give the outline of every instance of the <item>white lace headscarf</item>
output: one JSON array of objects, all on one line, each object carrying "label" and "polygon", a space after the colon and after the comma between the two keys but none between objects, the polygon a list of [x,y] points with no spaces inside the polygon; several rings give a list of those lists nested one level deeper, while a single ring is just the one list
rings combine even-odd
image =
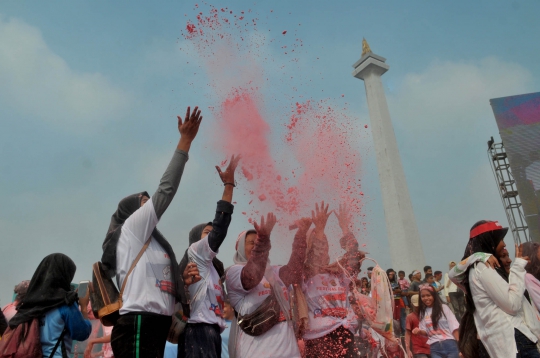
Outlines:
[{"label": "white lace headscarf", "polygon": [[[277,277],[271,264],[270,259],[268,259],[264,276],[269,283],[284,315],[289,323],[291,319],[290,310],[290,305],[283,291],[282,287],[279,283],[279,277]],[[247,230],[240,233],[236,242],[236,251],[233,257],[233,260],[236,265],[247,265],[248,260],[245,256],[245,242],[248,234],[252,233],[256,234],[256,230]],[[231,358],[235,358],[236,352],[236,342],[238,335],[238,329],[239,329],[236,318],[233,322],[230,333],[229,344],[229,354]],[[225,276],[229,269],[230,267],[225,270]]]}]

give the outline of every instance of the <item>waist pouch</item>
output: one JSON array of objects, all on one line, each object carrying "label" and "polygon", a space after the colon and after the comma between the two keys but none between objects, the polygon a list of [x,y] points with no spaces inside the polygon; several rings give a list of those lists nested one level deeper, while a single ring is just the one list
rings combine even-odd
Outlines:
[{"label": "waist pouch", "polygon": [[251,336],[260,336],[268,331],[278,323],[285,320],[280,319],[281,308],[273,292],[261,303],[261,304],[254,312],[245,315],[237,314],[237,323],[243,332]]}]

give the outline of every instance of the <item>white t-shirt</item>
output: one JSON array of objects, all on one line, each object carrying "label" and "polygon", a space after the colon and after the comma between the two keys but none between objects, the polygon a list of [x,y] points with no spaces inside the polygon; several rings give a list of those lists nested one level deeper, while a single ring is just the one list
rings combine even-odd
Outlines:
[{"label": "white t-shirt", "polygon": [[[224,304],[224,297],[219,275],[212,263],[213,258],[218,254],[213,252],[208,243],[208,235],[199,241],[192,244],[188,250],[188,257],[197,264],[200,275],[203,279],[196,283],[189,286],[189,291],[191,300],[190,307],[191,314],[188,323],[199,323],[216,324],[220,326],[221,332],[226,328],[226,323],[222,316]],[[197,291],[200,298],[196,297]],[[205,285],[206,287],[200,285]]]},{"label": "white t-shirt", "polygon": [[[169,256],[156,240],[152,239],[148,247],[130,275],[123,294],[123,305],[120,311],[121,315],[133,312],[147,312],[170,316],[174,313],[175,298],[173,285],[171,279],[171,264]],[[159,221],[155,212],[151,198],[146,203],[128,218],[122,227],[117,249],[117,284],[120,289],[130,267]]]},{"label": "white t-shirt", "polygon": [[350,330],[354,334],[354,329],[350,324],[348,317],[352,309],[349,304],[348,293],[350,280],[343,275],[337,275],[325,273],[315,275],[304,283],[303,290],[307,300],[308,308],[309,326],[304,335],[304,339],[314,339],[322,337],[341,326]]},{"label": "white t-shirt", "polygon": [[[245,334],[239,327],[236,345],[236,358],[264,357],[271,358],[296,358],[301,356],[298,347],[292,326],[285,321],[278,323],[268,331],[260,336],[255,337]],[[244,265],[234,265],[227,270],[226,280],[227,290],[231,304],[238,313],[242,315],[248,314],[254,312],[270,294],[272,289],[268,281],[264,277],[260,283],[249,291],[244,290],[241,281],[241,273]],[[286,298],[289,298],[287,289],[284,284],[279,278],[279,266],[272,266],[278,283],[282,288]]]},{"label": "white t-shirt", "polygon": [[433,328],[433,324],[431,319],[432,311],[432,307],[427,307],[424,318],[420,321],[419,326],[420,329],[426,331],[428,335],[428,339],[427,344],[429,345],[446,340],[455,339],[452,333],[459,328],[459,324],[455,316],[447,305],[443,304],[443,314],[440,318],[438,322],[438,326],[436,330]]}]

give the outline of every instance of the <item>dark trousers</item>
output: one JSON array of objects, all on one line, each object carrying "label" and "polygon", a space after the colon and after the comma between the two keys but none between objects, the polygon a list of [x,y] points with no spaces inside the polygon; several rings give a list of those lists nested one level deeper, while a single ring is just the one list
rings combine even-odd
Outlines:
[{"label": "dark trousers", "polygon": [[522,333],[519,330],[515,329],[515,339],[517,347],[518,353],[516,354],[516,358],[540,358],[540,354],[536,346],[536,344],[529,339]]},{"label": "dark trousers", "polygon": [[220,332],[221,331],[219,326],[215,324],[195,323],[188,323],[185,328],[184,341],[184,352],[181,351],[181,346],[179,343],[178,358],[221,358],[221,344],[222,344]]},{"label": "dark trousers", "polygon": [[305,358],[312,358],[327,357],[338,358],[356,358],[358,355],[354,341],[354,336],[351,331],[341,326],[324,336],[316,339],[309,340],[305,340]]},{"label": "dark trousers", "polygon": [[112,331],[111,340],[111,345],[115,358],[162,358],[164,354],[165,345],[167,337],[171,324],[171,317],[143,312],[139,313],[128,314],[120,316]]}]

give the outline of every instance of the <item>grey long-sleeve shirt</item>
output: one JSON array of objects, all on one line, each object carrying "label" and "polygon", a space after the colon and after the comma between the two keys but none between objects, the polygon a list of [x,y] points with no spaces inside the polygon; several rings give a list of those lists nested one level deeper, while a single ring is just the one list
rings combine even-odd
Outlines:
[{"label": "grey long-sleeve shirt", "polygon": [[189,157],[187,152],[177,149],[174,153],[168,167],[163,175],[157,190],[152,197],[152,201],[157,216],[159,220],[166,210],[174,197],[179,186],[186,162],[188,161]]}]

